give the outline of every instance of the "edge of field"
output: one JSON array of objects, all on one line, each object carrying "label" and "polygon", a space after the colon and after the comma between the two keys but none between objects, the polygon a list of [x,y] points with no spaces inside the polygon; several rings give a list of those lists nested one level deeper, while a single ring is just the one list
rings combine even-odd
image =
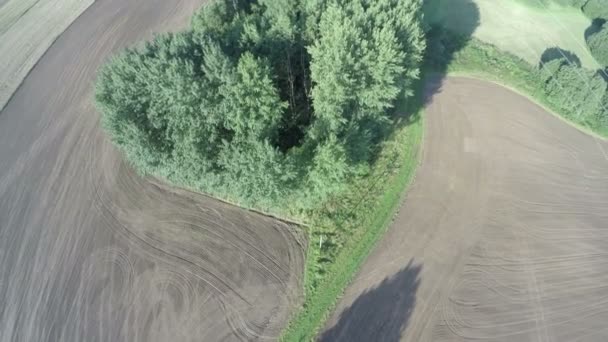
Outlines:
[{"label": "edge of field", "polygon": [[[308,341],[314,339],[359,269],[376,244],[388,228],[414,177],[422,146],[423,127],[421,106],[416,115],[420,119],[407,126],[400,127],[389,141],[393,151],[397,151],[401,162],[393,171],[388,164],[375,165],[374,174],[388,176],[387,180],[378,187],[379,194],[370,200],[367,207],[362,210],[369,216],[360,215],[362,220],[352,238],[345,245],[333,264],[327,270],[332,276],[328,277],[314,290],[310,291],[311,270],[314,266],[314,239],[309,239],[306,267],[305,281],[306,295],[304,304],[300,311],[295,313],[281,338],[282,341]],[[493,45],[473,38],[460,51],[456,52],[442,76],[465,76],[495,83],[524,96],[556,117],[583,132],[600,139],[607,139],[608,132],[581,125],[568,119],[568,115],[551,103],[538,82],[534,66],[520,58]],[[426,70],[425,75],[436,71],[432,68]],[[422,101],[420,88],[417,97]],[[401,146],[399,151],[394,145]]]},{"label": "edge of field", "polygon": [[456,53],[455,57],[447,67],[447,76],[463,76],[491,82],[500,85],[517,93],[527,98],[555,117],[579,130],[596,138],[604,140],[608,140],[608,130],[593,128],[570,120],[567,114],[552,104],[539,85],[533,66],[520,58],[508,52],[501,50],[492,44],[484,42],[474,38],[460,51]]},{"label": "edge of field", "polygon": [[514,84],[497,79],[494,75],[487,72],[476,70],[456,70],[448,73],[448,75],[446,76],[471,78],[496,84],[520,95],[526,98],[545,111],[563,122],[592,137],[604,140],[608,140],[608,134],[596,132],[588,128],[570,120],[565,117],[557,111],[553,109],[551,105],[544,100],[544,98],[532,94]]},{"label": "edge of field", "polygon": [[415,173],[420,161],[423,133],[422,104],[423,81],[420,81],[416,96],[416,108],[409,122],[399,126],[385,144],[381,154],[386,157],[381,159],[375,164],[371,175],[365,178],[365,183],[370,185],[370,196],[361,200],[361,205],[356,208],[360,222],[332,264],[326,271],[328,275],[314,289],[311,285],[315,270],[316,243],[309,238],[305,276],[305,300],[301,308],[293,314],[288,325],[281,336],[280,341],[306,341],[313,340],[326,322],[345,290],[377,243],[387,230],[404,198],[410,185],[414,181]]},{"label": "edge of field", "polygon": [[[34,69],[47,52],[55,43],[60,36],[94,4],[96,0],[85,0],[81,8],[66,15],[63,20],[50,27],[52,34],[39,38],[39,45],[36,50],[24,58],[19,69],[12,71],[13,80],[4,80],[0,79],[0,113],[4,109],[29,75]],[[12,24],[14,24],[21,20],[27,19],[26,15],[31,14],[31,7],[24,12],[20,14],[19,18]],[[2,38],[6,38],[7,32],[15,26],[10,25],[0,36]],[[10,4],[10,0],[2,4],[1,8]],[[32,7],[39,4],[37,1]]]}]

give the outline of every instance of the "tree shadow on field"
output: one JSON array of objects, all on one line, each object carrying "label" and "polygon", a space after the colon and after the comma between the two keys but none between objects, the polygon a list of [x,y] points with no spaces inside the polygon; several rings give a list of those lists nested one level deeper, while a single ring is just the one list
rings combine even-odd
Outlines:
[{"label": "tree shadow on field", "polygon": [[538,67],[540,69],[545,64],[553,60],[557,59],[566,58],[570,64],[574,65],[580,68],[582,65],[580,60],[578,56],[572,52],[567,50],[562,49],[558,47],[552,47],[545,50],[541,56]]},{"label": "tree shadow on field", "polygon": [[449,71],[449,67],[453,60],[458,57],[458,52],[467,46],[480,23],[480,12],[476,3],[472,0],[425,0],[423,8],[425,18],[424,22],[427,40],[427,47],[424,64],[422,80],[423,84],[419,87],[423,106],[432,100],[433,95],[441,92],[443,81]]},{"label": "tree shadow on field", "polygon": [[447,73],[450,64],[458,51],[467,45],[479,24],[480,16],[478,7],[473,0],[425,0],[423,4],[423,25],[425,33],[427,46],[425,54],[420,77],[415,87],[414,99],[402,97],[397,100],[393,116],[397,126],[408,125],[415,123],[420,119],[419,115],[420,111],[427,103],[434,94],[440,92],[442,81]]},{"label": "tree shadow on field", "polygon": [[320,336],[319,341],[324,342],[331,342],[342,341],[355,342],[359,341],[364,342],[374,341],[393,342],[400,341],[402,335],[407,327],[416,302],[416,293],[419,287],[422,265],[414,265],[411,260],[408,265],[392,276],[383,280],[378,286],[361,294],[350,307],[346,308],[341,314],[338,322]]},{"label": "tree shadow on field", "polygon": [[[396,128],[410,125],[420,120],[421,109],[437,94],[441,92],[443,81],[453,60],[457,57],[458,52],[467,46],[479,24],[480,16],[479,9],[473,0],[425,0],[423,8],[425,33],[427,40],[427,47],[420,77],[415,87],[413,97],[398,99],[392,114],[394,122],[388,134],[394,132]],[[411,261],[407,266],[391,277],[386,279],[377,287],[360,295],[351,306],[341,314],[338,322],[319,337],[319,341],[399,341],[408,324],[415,302],[415,294],[418,288],[421,266],[414,266]],[[353,218],[358,205],[343,217]],[[372,183],[384,181],[386,176],[382,175]]]},{"label": "tree shadow on field", "polygon": [[[372,165],[377,161],[383,147],[381,143],[387,139],[400,128],[414,124],[420,120],[421,110],[433,94],[440,91],[442,82],[430,82],[433,86],[429,88],[427,83],[428,79],[443,80],[437,74],[442,76],[446,74],[448,66],[456,53],[468,43],[479,24],[479,9],[473,0],[424,0],[422,9],[423,19],[423,27],[425,32],[427,47],[421,67],[421,75],[414,85],[407,85],[408,88],[413,88],[414,93],[402,94],[396,99],[394,107],[390,114],[392,119],[390,124],[377,129],[372,129],[374,138],[367,145],[373,146],[369,158],[361,156],[361,159],[368,159]],[[355,161],[359,150],[354,142],[348,144],[349,148],[348,152],[350,157]],[[356,143],[359,139],[353,139]]]}]

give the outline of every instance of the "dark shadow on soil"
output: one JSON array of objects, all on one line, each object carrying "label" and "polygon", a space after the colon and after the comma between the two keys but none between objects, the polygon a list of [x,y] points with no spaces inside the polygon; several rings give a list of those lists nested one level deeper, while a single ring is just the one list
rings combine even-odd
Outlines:
[{"label": "dark shadow on soil", "polygon": [[[473,34],[479,25],[480,15],[478,6],[471,0],[444,1],[440,0],[426,0],[424,5],[426,22],[427,51],[425,57],[420,97],[422,107],[431,101],[434,94],[440,93],[444,78],[452,61],[457,57],[457,53],[467,45],[472,38]],[[448,24],[444,26],[442,21],[437,21],[436,11],[442,11],[448,14],[446,18]],[[430,19],[435,17],[435,21]],[[457,21],[457,25],[452,24]]]},{"label": "dark shadow on soil", "polygon": [[[434,74],[445,75],[448,67],[455,54],[468,43],[479,24],[480,13],[477,5],[471,0],[425,0],[423,7],[423,25],[426,37],[427,47],[419,80],[415,86],[415,92],[406,97],[403,93],[397,100],[392,115],[394,122],[392,126],[381,135],[383,140],[392,133],[394,128],[415,123],[420,119],[420,111],[426,103],[427,96],[426,81],[428,76],[432,75],[436,78]],[[430,18],[437,18],[436,13],[447,14],[450,26],[458,26],[457,32],[450,31],[437,24],[433,23]]]},{"label": "dark shadow on soil", "polygon": [[416,302],[416,294],[420,281],[419,276],[423,265],[414,265],[411,260],[407,266],[393,276],[386,278],[376,287],[361,294],[350,307],[343,311],[337,324],[323,333],[319,340],[323,342],[331,342],[342,341],[355,342],[359,341],[364,342],[374,341],[393,342],[399,341],[403,332],[407,327]]},{"label": "dark shadow on soil", "polygon": [[[456,52],[466,45],[479,25],[480,14],[477,5],[471,0],[425,0],[423,7],[423,25],[427,42],[427,47],[422,67],[422,71],[419,79],[414,86],[414,94],[402,94],[396,101],[391,114],[392,122],[382,127],[363,127],[362,133],[373,132],[374,139],[367,141],[355,135],[350,144],[347,152],[352,160],[357,160],[357,153],[360,149],[356,149],[356,143],[361,141],[375,147],[371,150],[370,156],[358,156],[361,159],[368,159],[372,165],[376,162],[382,148],[382,142],[387,140],[396,129],[416,123],[420,118],[421,109],[425,106],[428,98],[427,91],[433,92],[440,91],[441,83],[434,82],[436,89],[427,89],[426,82],[428,76],[434,74],[445,75],[447,68]],[[457,32],[450,31],[435,23],[430,18],[437,18],[436,12],[442,14],[451,27],[457,27]]]}]

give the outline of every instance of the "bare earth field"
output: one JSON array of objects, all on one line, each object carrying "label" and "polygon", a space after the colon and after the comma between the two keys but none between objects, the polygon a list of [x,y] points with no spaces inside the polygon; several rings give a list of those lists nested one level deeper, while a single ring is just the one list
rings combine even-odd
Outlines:
[{"label": "bare earth field", "polygon": [[320,337],[324,341],[608,341],[608,179],[608,144],[574,129],[526,99],[497,85],[465,78],[449,78],[429,83],[429,101],[426,113],[426,130],[422,163],[404,204],[391,227],[348,289]]},{"label": "bare earth field", "polygon": [[92,106],[93,82],[97,68],[108,56],[124,46],[159,32],[182,27],[204,0],[97,0],[48,50],[0,114],[0,341],[215,341],[262,340],[277,338],[292,309],[300,303],[305,241],[292,226],[224,204],[203,196],[172,189],[153,180],[140,178],[124,163],[99,128],[99,116]]},{"label": "bare earth field", "polygon": [[54,41],[78,16],[96,0],[0,0],[0,111],[5,105],[31,69]]}]

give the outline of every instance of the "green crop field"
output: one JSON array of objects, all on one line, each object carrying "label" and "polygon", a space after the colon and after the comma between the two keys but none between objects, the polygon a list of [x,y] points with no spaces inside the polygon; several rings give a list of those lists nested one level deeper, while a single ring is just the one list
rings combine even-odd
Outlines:
[{"label": "green crop field", "polygon": [[500,49],[511,53],[534,65],[538,63],[543,52],[548,48],[557,46],[565,50],[571,51],[579,57],[583,67],[590,69],[596,69],[600,67],[588,50],[585,41],[585,30],[591,25],[591,21],[578,9],[570,7],[563,7],[548,1],[534,0],[431,0],[427,12],[427,20],[432,23],[441,23],[447,28],[467,35],[471,33],[478,39],[494,45]]}]

